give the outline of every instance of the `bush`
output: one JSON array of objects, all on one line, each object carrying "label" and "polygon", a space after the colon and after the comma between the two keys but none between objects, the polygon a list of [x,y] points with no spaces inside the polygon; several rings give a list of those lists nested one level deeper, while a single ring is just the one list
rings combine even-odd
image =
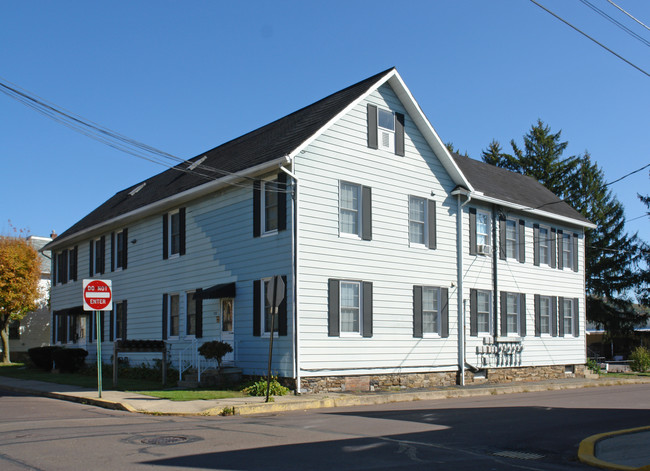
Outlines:
[{"label": "bush", "polygon": [[587,360],[587,368],[596,374],[601,374],[602,372],[600,366],[596,360],[590,358],[590,359]]},{"label": "bush", "polygon": [[88,354],[86,350],[79,348],[63,348],[54,352],[53,357],[56,368],[61,372],[68,373],[73,373],[81,369],[85,363],[85,359]]},{"label": "bush", "polygon": [[631,353],[630,358],[630,366],[633,371],[640,372],[646,372],[650,370],[650,352],[646,347],[639,346]]},{"label": "bush", "polygon": [[224,356],[228,353],[232,352],[233,350],[232,346],[229,343],[221,341],[211,341],[205,343],[198,348],[198,352],[207,359],[216,359],[218,364],[218,369],[221,370],[221,363]]},{"label": "bush", "polygon": [[[267,383],[266,379],[261,379],[256,382],[242,390],[243,393],[253,396],[265,396],[267,389]],[[272,376],[271,378],[270,389],[269,394],[275,396],[281,396],[285,395],[289,393],[289,388],[281,385],[277,380],[277,376]]]},{"label": "bush", "polygon": [[55,346],[46,346],[44,347],[38,347],[32,348],[28,350],[29,357],[34,366],[38,368],[47,372],[51,371],[53,367],[54,362],[54,358],[53,356],[56,351],[64,349],[63,347]]}]

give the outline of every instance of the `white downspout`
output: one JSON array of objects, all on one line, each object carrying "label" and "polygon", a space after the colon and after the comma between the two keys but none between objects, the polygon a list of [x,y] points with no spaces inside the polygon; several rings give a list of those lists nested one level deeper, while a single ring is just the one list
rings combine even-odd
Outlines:
[{"label": "white downspout", "polygon": [[457,216],[457,257],[458,261],[457,266],[457,290],[458,332],[458,345],[460,376],[460,385],[465,386],[465,307],[463,287],[463,207],[471,201],[471,194],[467,193],[467,200],[461,204],[461,192],[457,192],[458,213]]},{"label": "white downspout", "polygon": [[292,234],[291,239],[292,243],[293,275],[293,279],[294,297],[293,301],[294,311],[293,315],[294,323],[294,340],[292,347],[294,360],[293,369],[293,375],[296,381],[296,394],[301,394],[301,385],[299,355],[300,347],[300,341],[298,315],[299,310],[298,307],[298,275],[299,271],[298,258],[298,243],[299,239],[298,234],[299,227],[298,196],[298,188],[299,180],[295,173],[295,158],[288,156],[285,158],[291,163],[291,171],[280,165],[280,170],[284,172],[292,178],[294,182],[294,189],[292,201],[292,212],[294,216],[292,226]]}]

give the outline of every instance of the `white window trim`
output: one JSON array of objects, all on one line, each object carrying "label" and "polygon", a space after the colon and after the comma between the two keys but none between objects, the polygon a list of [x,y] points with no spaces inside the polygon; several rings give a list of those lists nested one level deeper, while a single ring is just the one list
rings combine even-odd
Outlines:
[{"label": "white window trim", "polygon": [[168,244],[167,251],[168,259],[180,257],[180,239],[179,242],[179,252],[172,253],[173,248],[172,235],[172,219],[174,215],[179,214],[179,239],[181,230],[180,225],[180,210],[176,209],[168,213],[167,229],[168,239],[167,237]]},{"label": "white window trim", "polygon": [[[266,228],[266,188],[267,184],[271,183],[275,183],[277,185],[278,181],[277,177],[275,178],[269,178],[265,180],[262,180],[260,187],[260,237],[266,237],[278,234],[278,228],[267,231]],[[280,212],[279,201],[278,200],[277,205],[278,219]],[[279,226],[279,221],[277,221],[277,222]]]},{"label": "white window trim", "polygon": [[[363,333],[363,286],[362,282],[354,280],[340,280],[339,291],[339,337],[357,338],[361,338]],[[358,308],[359,312],[358,332],[351,332],[343,331],[342,324],[342,311],[343,307],[341,302],[343,290],[341,286],[345,283],[352,284],[356,284],[358,288],[358,294],[359,304]]]},{"label": "white window trim", "polygon": [[[271,331],[267,332],[265,329],[265,309],[267,300],[266,297],[265,284],[272,281],[273,277],[267,277],[261,279],[260,287],[261,291],[260,296],[260,306],[261,312],[259,313],[260,317],[260,333],[262,337],[270,338]],[[274,338],[279,338],[279,321],[278,314],[276,314],[276,319],[275,319],[278,324],[278,331],[273,332]],[[234,315],[234,308],[233,313]],[[233,327],[234,330],[234,324]]]},{"label": "white window trim", "polygon": [[[170,340],[176,340],[180,338],[182,321],[182,308],[181,293],[177,292],[167,294],[168,298],[167,313],[167,338]],[[178,327],[178,334],[172,336],[172,318],[171,314],[172,306],[172,296],[178,296],[179,300],[178,309],[179,326]]]},{"label": "white window trim", "polygon": [[[577,314],[573,312],[574,310],[573,298],[563,298],[563,320],[562,318],[563,325],[563,332],[564,337],[571,336],[575,336],[574,328],[575,322],[574,315]],[[566,327],[567,314],[567,307],[568,305],[570,314],[569,332]]]},{"label": "white window trim", "polygon": [[[562,258],[562,270],[568,270],[573,271],[573,262],[574,258],[573,249],[573,235],[564,231],[561,235],[562,239],[562,253],[559,254]],[[564,253],[568,253],[568,263],[565,263],[564,258]],[[568,243],[566,242],[568,238]]]},{"label": "white window trim", "polygon": [[[409,247],[425,249],[428,248],[428,227],[429,223],[428,218],[428,203],[427,198],[424,198],[413,195],[409,195],[408,200],[408,237]],[[424,243],[411,242],[411,238],[410,227],[412,221],[410,216],[411,212],[411,199],[416,199],[424,201],[424,222],[417,221],[413,221],[415,222],[423,224],[423,235]]]},{"label": "white window trim", "polygon": [[[441,338],[441,325],[442,321],[441,314],[441,288],[437,286],[422,286],[422,330],[423,338]],[[424,290],[428,288],[437,290],[437,329],[439,329],[435,332],[425,332],[424,327]]]},{"label": "white window trim", "polygon": [[[553,332],[552,317],[552,313],[553,309],[552,304],[552,297],[550,296],[540,295],[539,300],[540,298],[540,311],[539,315],[540,323],[540,337],[551,337]],[[549,328],[549,332],[542,332],[542,306],[541,299],[548,299],[548,312]]]},{"label": "white window trim", "polygon": [[[338,190],[338,227],[339,237],[351,238],[354,239],[361,240],[362,226],[363,222],[362,213],[363,204],[362,199],[362,186],[363,185],[343,180],[339,180]],[[357,203],[358,205],[356,219],[357,233],[342,232],[342,220],[341,213],[342,209],[341,204],[341,190],[343,184],[354,186],[357,190]],[[350,209],[344,208],[348,210]]]},{"label": "white window trim", "polygon": [[[507,218],[505,221],[505,237],[504,244],[506,259],[510,259],[517,260],[519,259],[519,224],[517,219],[511,218]],[[515,228],[514,236],[514,240],[508,238],[508,223],[514,223],[514,230]],[[508,255],[508,244],[510,243],[513,245],[514,255]]]},{"label": "white window trim", "polygon": [[[540,266],[542,265],[551,267],[551,254],[552,246],[551,233],[551,229],[549,226],[539,225],[539,237],[538,241],[539,259]],[[547,231],[547,235],[545,239],[546,243],[547,251],[548,251],[547,256],[547,261],[543,262],[541,258],[542,249],[541,246],[541,242],[545,238],[541,234],[542,229]]]},{"label": "white window trim", "polygon": [[[225,332],[228,333],[234,333],[235,306],[235,298],[222,298],[219,303],[220,317],[220,321],[221,319],[220,325],[221,333]],[[226,331],[223,330],[224,309],[223,308],[225,301],[230,301],[232,305],[232,330]]]},{"label": "white window trim", "polygon": [[[195,339],[197,335],[187,333],[188,310],[189,306],[188,305],[189,294],[194,294],[197,292],[194,290],[189,290],[184,293],[185,302],[184,303],[185,308],[183,324],[184,328],[184,338],[189,339]],[[195,331],[196,329],[196,317],[197,313],[195,311]],[[179,325],[180,323],[180,313],[179,315]],[[179,334],[180,332],[180,324],[179,326]]]},{"label": "white window trim", "polygon": [[[476,312],[477,318],[477,336],[482,337],[490,336],[493,329],[493,313],[492,292],[489,290],[480,290],[480,288],[477,292],[477,308]],[[488,331],[481,331],[480,326],[478,320],[479,313],[478,306],[478,295],[482,293],[486,293],[488,298]]]},{"label": "white window trim", "polygon": [[[505,308],[507,337],[514,337],[521,336],[521,311],[522,307],[521,302],[521,297],[520,293],[511,292],[507,292],[506,295],[506,310]],[[516,330],[511,332],[508,326],[508,317],[513,315],[508,310],[508,305],[507,298],[510,296],[516,296]]]},{"label": "white window trim", "polygon": [[[477,247],[480,245],[484,245],[491,246],[491,226],[492,222],[490,213],[484,210],[478,209],[476,215],[476,235],[475,233]],[[479,231],[479,219],[480,215],[486,216],[487,225],[486,244],[479,244],[479,235],[483,235]],[[476,254],[486,256],[486,254],[480,254]]]}]

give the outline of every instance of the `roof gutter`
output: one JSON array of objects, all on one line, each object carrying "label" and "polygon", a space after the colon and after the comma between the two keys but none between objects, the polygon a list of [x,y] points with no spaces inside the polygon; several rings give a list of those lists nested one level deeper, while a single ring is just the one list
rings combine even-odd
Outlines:
[{"label": "roof gutter", "polygon": [[45,246],[42,250],[54,250],[60,247],[86,238],[91,234],[105,229],[112,226],[122,225],[141,218],[147,215],[152,214],[213,192],[232,183],[237,180],[257,174],[268,168],[268,169],[276,167],[286,161],[285,156],[281,157],[227,176],[217,180],[203,184],[160,200],[129,212],[118,216],[87,228],[63,238],[60,236]]}]

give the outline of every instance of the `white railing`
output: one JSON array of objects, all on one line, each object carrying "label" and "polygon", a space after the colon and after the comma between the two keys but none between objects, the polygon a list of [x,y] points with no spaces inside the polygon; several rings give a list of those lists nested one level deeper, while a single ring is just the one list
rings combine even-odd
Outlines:
[{"label": "white railing", "polygon": [[201,373],[212,367],[216,369],[218,366],[217,360],[211,359],[209,360],[204,358],[201,354],[197,355],[198,360],[196,369],[197,369],[198,378],[198,382],[201,383]]},{"label": "white railing", "polygon": [[[179,351],[179,382],[182,381],[183,372],[193,368],[196,370],[199,362],[198,343],[194,338],[186,348]],[[200,382],[200,375],[199,380]]]}]

